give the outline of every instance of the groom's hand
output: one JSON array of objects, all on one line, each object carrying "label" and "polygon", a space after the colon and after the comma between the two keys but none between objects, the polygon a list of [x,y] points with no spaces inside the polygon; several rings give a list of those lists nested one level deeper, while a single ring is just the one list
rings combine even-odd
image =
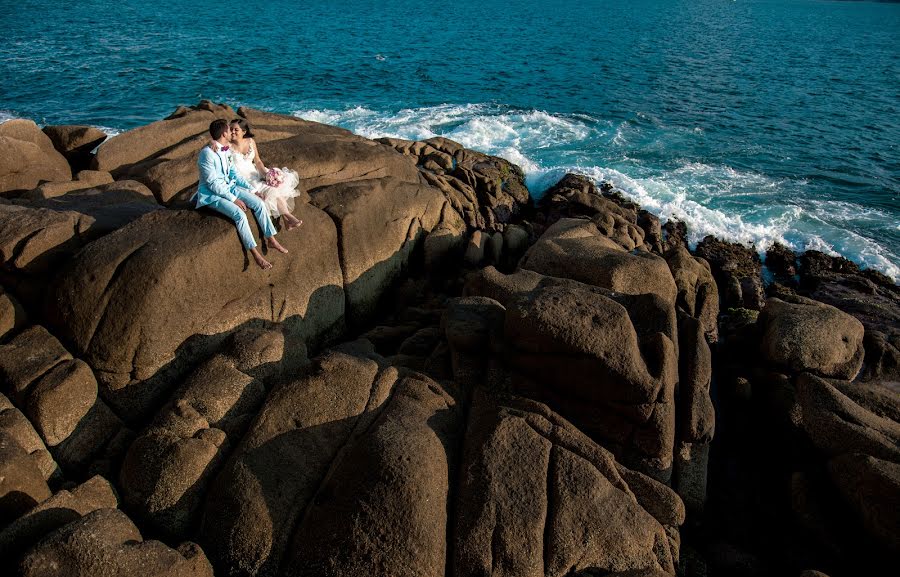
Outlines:
[{"label": "groom's hand", "polygon": [[247,211],[247,207],[244,201],[237,199],[236,198],[235,203],[241,210],[246,211]]}]

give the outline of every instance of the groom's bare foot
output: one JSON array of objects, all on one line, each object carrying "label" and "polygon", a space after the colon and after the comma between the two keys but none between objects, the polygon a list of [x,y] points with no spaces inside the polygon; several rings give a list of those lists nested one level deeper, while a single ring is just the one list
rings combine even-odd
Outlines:
[{"label": "groom's bare foot", "polygon": [[281,245],[274,237],[269,237],[267,240],[268,247],[272,248],[282,253],[287,254],[288,250]]},{"label": "groom's bare foot", "polygon": [[254,248],[250,251],[257,265],[263,270],[267,270],[272,268],[274,266],[269,261],[264,258],[258,249]]}]

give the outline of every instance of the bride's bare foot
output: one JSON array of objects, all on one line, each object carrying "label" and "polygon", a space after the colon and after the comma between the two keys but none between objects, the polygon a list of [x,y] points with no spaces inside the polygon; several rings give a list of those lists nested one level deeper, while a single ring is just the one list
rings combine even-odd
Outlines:
[{"label": "bride's bare foot", "polygon": [[263,270],[267,270],[273,267],[272,263],[266,260],[258,250],[255,248],[250,251],[257,265]]},{"label": "bride's bare foot", "polygon": [[303,221],[297,218],[292,215],[285,214],[284,217],[287,222],[286,230],[289,231],[302,225]]},{"label": "bride's bare foot", "polygon": [[269,237],[267,240],[268,247],[272,248],[284,254],[288,254],[288,250],[281,245],[274,237]]}]

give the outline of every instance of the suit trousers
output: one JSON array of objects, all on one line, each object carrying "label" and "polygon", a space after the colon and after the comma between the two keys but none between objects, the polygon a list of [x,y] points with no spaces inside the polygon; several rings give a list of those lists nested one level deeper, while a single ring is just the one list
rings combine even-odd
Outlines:
[{"label": "suit trousers", "polygon": [[[216,197],[213,201],[206,205],[216,211],[227,216],[235,222],[241,242],[247,250],[253,249],[257,246],[250,228],[246,213],[234,203],[222,197]],[[261,228],[264,237],[268,238],[275,235],[276,231],[264,202],[260,198],[248,191],[239,188],[236,192],[237,199],[242,200],[253,213]]]}]

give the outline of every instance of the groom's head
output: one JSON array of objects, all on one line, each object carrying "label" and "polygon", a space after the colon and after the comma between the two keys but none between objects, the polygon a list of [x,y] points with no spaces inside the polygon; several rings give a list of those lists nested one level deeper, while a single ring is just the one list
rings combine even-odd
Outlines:
[{"label": "groom's head", "polygon": [[228,132],[229,126],[227,121],[223,119],[217,119],[212,121],[209,127],[209,131],[211,138],[215,141],[219,141],[223,138],[221,137]]}]

